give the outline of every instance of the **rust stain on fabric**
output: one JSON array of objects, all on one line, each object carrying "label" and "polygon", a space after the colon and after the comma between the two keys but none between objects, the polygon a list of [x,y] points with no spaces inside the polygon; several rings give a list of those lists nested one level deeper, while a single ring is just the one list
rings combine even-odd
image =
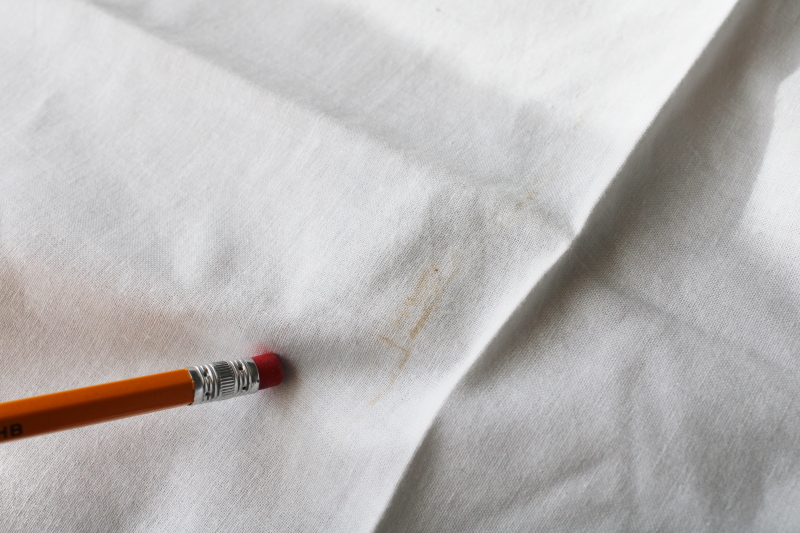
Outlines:
[{"label": "rust stain on fabric", "polygon": [[440,268],[435,265],[431,265],[420,274],[410,295],[403,299],[399,308],[396,312],[391,335],[375,335],[381,340],[401,353],[401,357],[395,368],[389,373],[389,382],[385,389],[372,400],[369,404],[374,405],[389,391],[407,363],[412,353],[416,340],[427,324],[434,312],[439,306],[446,289],[457,270],[455,269],[446,277],[440,274]]},{"label": "rust stain on fabric", "polygon": [[538,193],[538,191],[534,190],[518,201],[515,205],[515,210],[517,210],[521,208],[525,203],[533,200],[533,195],[539,194]]},{"label": "rust stain on fabric", "polygon": [[409,359],[411,354],[411,348],[404,347],[396,343],[391,339],[387,337],[378,335],[378,338],[385,342],[392,347],[398,350],[402,353],[402,356],[396,367],[390,371],[388,383],[383,390],[370,401],[371,406],[375,405],[389,392],[405,366]]},{"label": "rust stain on fabric", "polygon": [[430,317],[431,313],[437,308],[444,292],[444,287],[437,289],[436,293],[431,301],[423,307],[422,312],[419,318],[412,328],[409,331],[408,335],[411,340],[415,340],[419,333],[425,325]]},{"label": "rust stain on fabric", "polygon": [[[453,276],[456,272],[455,270],[445,278],[439,273],[439,267],[431,266],[421,273],[410,296],[405,299],[398,312],[395,322],[396,330],[409,326],[408,333],[409,340],[414,341],[430,319],[432,312],[438,307],[442,297]],[[413,323],[408,323],[413,316]]]},{"label": "rust stain on fabric", "polygon": [[382,340],[391,346],[399,350],[403,355],[403,356],[398,364],[397,369],[402,370],[411,354],[411,349],[402,347],[389,338],[384,336],[379,335],[378,338]]}]

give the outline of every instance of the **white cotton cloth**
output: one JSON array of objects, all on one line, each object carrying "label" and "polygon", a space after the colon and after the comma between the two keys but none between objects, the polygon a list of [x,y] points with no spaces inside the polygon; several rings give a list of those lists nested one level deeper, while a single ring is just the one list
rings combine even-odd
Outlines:
[{"label": "white cotton cloth", "polygon": [[0,1],[0,402],[274,349],[284,358],[288,379],[279,387],[227,402],[181,408],[0,445],[0,531],[343,531],[796,531],[800,526],[800,149],[800,4],[793,0],[423,1],[305,0],[290,2],[184,0]]}]

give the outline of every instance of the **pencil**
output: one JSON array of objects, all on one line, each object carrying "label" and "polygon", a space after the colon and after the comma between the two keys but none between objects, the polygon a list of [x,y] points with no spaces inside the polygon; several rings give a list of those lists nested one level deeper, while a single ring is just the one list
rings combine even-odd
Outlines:
[{"label": "pencil", "polygon": [[0,403],[0,443],[170,408],[226,399],[252,393],[282,382],[283,374],[278,356],[270,352],[250,358],[219,362],[119,381]]}]

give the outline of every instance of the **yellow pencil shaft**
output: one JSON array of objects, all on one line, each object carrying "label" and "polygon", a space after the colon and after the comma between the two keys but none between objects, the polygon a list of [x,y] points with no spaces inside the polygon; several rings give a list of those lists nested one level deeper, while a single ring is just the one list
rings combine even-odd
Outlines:
[{"label": "yellow pencil shaft", "polygon": [[0,403],[0,443],[33,436],[131,416],[178,406],[191,404],[194,399],[194,386],[192,378],[187,368],[168,372],[23,399]]}]

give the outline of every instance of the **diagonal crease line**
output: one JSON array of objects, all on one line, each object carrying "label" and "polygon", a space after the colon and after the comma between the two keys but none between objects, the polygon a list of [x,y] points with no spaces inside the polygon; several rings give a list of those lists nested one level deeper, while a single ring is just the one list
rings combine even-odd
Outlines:
[{"label": "diagonal crease line", "polygon": [[488,357],[511,331],[525,320],[536,316],[548,293],[548,288],[555,279],[568,275],[576,266],[577,253],[590,241],[589,230],[597,225],[597,221],[608,217],[606,213],[613,211],[613,205],[605,205],[615,201],[611,191],[624,185],[622,181],[636,168],[635,155],[648,149],[673,105],[677,105],[678,96],[692,91],[696,76],[690,76],[694,71],[703,69],[703,62],[711,62],[715,46],[722,38],[722,30],[737,23],[735,15],[747,0],[737,0],[717,27],[694,61],[669,95],[608,183],[578,230],[560,254],[554,258],[523,296],[483,347],[463,366],[457,379],[452,380],[450,390],[441,398],[440,403],[407,462],[375,524],[370,530],[374,533],[383,530],[386,516],[393,503],[399,496],[399,489],[416,460],[424,442],[429,438],[443,408],[453,393],[482,361]]}]

